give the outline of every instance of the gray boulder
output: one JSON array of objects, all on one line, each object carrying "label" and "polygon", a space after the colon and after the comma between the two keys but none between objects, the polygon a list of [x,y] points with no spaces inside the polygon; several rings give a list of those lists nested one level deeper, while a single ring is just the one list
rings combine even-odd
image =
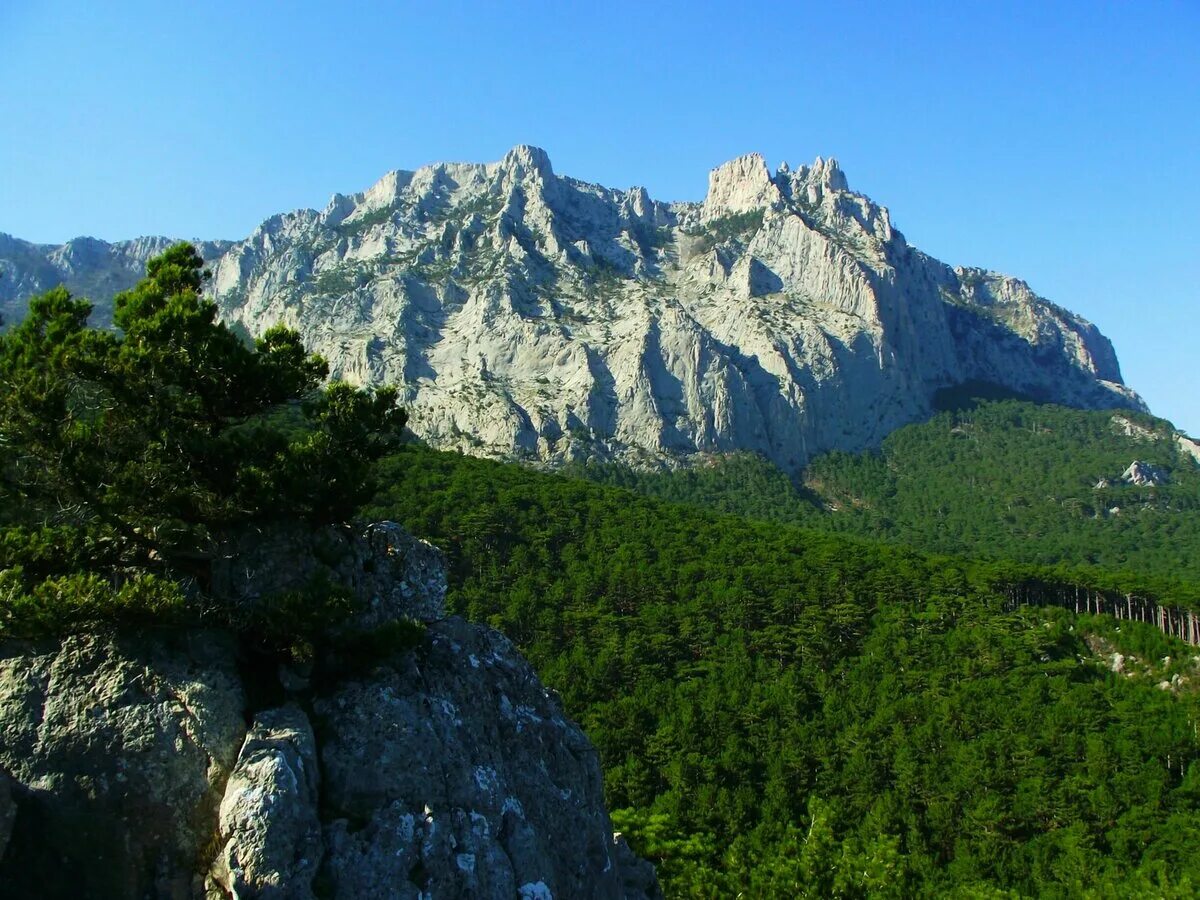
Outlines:
[{"label": "gray boulder", "polygon": [[13,775],[17,804],[15,827],[0,865],[0,895],[15,897],[190,897],[205,848],[216,830],[218,803],[244,734],[244,698],[230,639],[218,633],[195,631],[187,634],[135,636],[81,635],[39,645],[10,643],[0,648],[0,765]]},{"label": "gray boulder", "polygon": [[614,851],[618,869],[620,873],[626,900],[653,900],[662,896],[654,866],[649,862],[636,856],[623,835],[616,833],[614,837]]},{"label": "gray boulder", "polygon": [[430,626],[427,650],[399,658],[365,680],[349,682],[316,699],[324,778],[324,802],[331,818],[326,827],[326,874],[332,897],[365,900],[426,897],[503,898],[516,897],[621,898],[627,895],[622,866],[630,857],[617,851],[605,806],[598,754],[510,643],[497,632],[451,618]]},{"label": "gray boulder", "polygon": [[350,589],[356,605],[353,628],[366,630],[399,618],[432,621],[443,618],[447,585],[443,555],[434,545],[416,538],[394,522],[380,522],[369,525],[361,534],[348,527],[331,527],[314,531],[297,526],[249,530],[231,539],[219,559],[214,562],[210,592],[228,602],[249,606],[282,592],[302,590],[315,583],[325,582]]},{"label": "gray boulder", "polygon": [[[652,869],[612,835],[596,751],[507,639],[490,629],[451,618],[429,623],[423,644],[351,666],[318,671],[311,680],[291,673],[281,685],[276,667],[217,631],[77,635],[50,642],[0,642],[0,898],[168,898],[174,900],[454,897],[477,898],[651,898],[660,896]],[[446,581],[440,552],[389,522],[356,534],[331,529],[305,543],[301,532],[275,533],[217,574],[246,604],[321,574],[349,587],[361,607],[351,626],[363,629],[398,618],[440,617]],[[297,701],[278,706],[286,693]]]},{"label": "gray boulder", "polygon": [[311,885],[322,856],[321,825],[318,817],[319,779],[315,737],[305,713],[295,705],[259,712],[243,745],[234,770],[226,786],[220,809],[220,834],[224,843],[210,875],[210,897],[267,898],[274,900],[307,900],[313,896]]},{"label": "gray boulder", "polygon": [[1156,486],[1166,484],[1169,480],[1169,474],[1162,468],[1140,460],[1134,460],[1121,476],[1122,481],[1139,486]]},{"label": "gray boulder", "polygon": [[4,854],[11,836],[13,826],[16,815],[16,803],[12,795],[12,782],[10,777],[0,769],[0,859]]}]

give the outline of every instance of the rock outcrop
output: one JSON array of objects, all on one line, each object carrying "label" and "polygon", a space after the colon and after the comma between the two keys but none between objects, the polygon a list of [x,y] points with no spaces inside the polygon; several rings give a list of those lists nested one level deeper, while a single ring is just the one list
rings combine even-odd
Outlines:
[{"label": "rock outcrop", "polygon": [[1127,468],[1121,476],[1121,480],[1126,483],[1138,486],[1154,486],[1166,484],[1169,479],[1168,473],[1162,468],[1140,460],[1135,460]]},{"label": "rock outcrop", "polygon": [[[348,527],[330,527],[315,532],[300,526],[250,529],[230,540],[222,557],[213,564],[211,592],[236,606],[249,607],[269,596],[285,592],[302,590],[318,581],[349,589],[356,609],[350,627],[365,631],[401,617],[430,622],[444,617],[447,582],[442,553],[427,542],[415,538],[395,522],[382,522],[369,525],[361,535]],[[285,567],[278,564],[280,558],[289,560]]]},{"label": "rock outcrop", "polygon": [[263,897],[304,899],[313,898],[312,886],[322,859],[322,836],[319,816],[320,780],[315,737],[306,714],[294,704],[259,712],[243,743],[233,772],[226,784],[219,814],[220,839],[224,842],[210,873],[209,897]]},{"label": "rock outcrop", "polygon": [[1177,446],[1180,453],[1184,458],[1189,459],[1196,464],[1200,464],[1200,442],[1182,433],[1176,433],[1174,437]]},{"label": "rock outcrop", "polygon": [[0,859],[3,858],[12,834],[12,829],[16,814],[16,804],[12,794],[12,779],[0,769]]},{"label": "rock outcrop", "polygon": [[396,897],[395,884],[407,885],[413,897],[626,897],[620,864],[604,805],[597,754],[503,636],[453,618],[430,626],[428,647],[422,659],[413,655],[370,680],[348,682],[314,700],[314,709],[322,730],[323,798],[332,820],[327,831],[326,869],[331,897],[367,899]]},{"label": "rock outcrop", "polygon": [[245,730],[245,697],[230,638],[216,633],[199,631],[181,635],[81,635],[39,645],[9,644],[0,649],[0,767],[11,773],[17,810],[9,843],[0,864],[0,897],[189,897],[211,835],[225,782],[232,771]]},{"label": "rock outcrop", "polygon": [[[16,898],[296,898],[548,897],[647,898],[660,896],[652,870],[614,836],[604,804],[597,753],[509,642],[493,630],[443,616],[445,578],[438,550],[383,522],[358,539],[337,531],[318,540],[340,542],[346,561],[294,562],[297,579],[317,571],[344,576],[361,610],[356,634],[402,615],[427,623],[420,646],[391,651],[344,672],[280,682],[227,634],[211,631],[78,635],[34,644],[12,641],[0,646],[0,896]],[[288,589],[289,577],[266,578],[270,552],[318,544],[280,540],[264,546],[241,581],[226,575],[245,603],[272,584]]]},{"label": "rock outcrop", "polygon": [[929,415],[936,390],[966,382],[988,382],[1037,398],[1088,408],[1143,407],[1123,382],[1112,345],[1089,323],[1041,298],[1018,279],[978,269],[949,267],[909,246],[885,208],[852,191],[835,159],[771,172],[760,155],[743,156],[713,170],[703,203],[661,203],[641,188],[614,190],[556,174],[545,152],[520,145],[492,164],[441,164],[390,173],[364,193],[334,196],[325,208],[276,215],[235,245],[201,248],[214,273],[210,288],[226,319],[255,334],[280,321],[297,328],[342,379],[399,385],[415,432],[433,444],[479,454],[556,462],[592,457],[674,462],[713,452],[754,450],[792,471],[820,452],[871,447],[895,428]]}]

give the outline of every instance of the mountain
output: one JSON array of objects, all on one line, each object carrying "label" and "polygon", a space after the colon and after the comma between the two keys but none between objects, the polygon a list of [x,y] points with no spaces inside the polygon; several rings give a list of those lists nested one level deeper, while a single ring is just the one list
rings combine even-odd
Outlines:
[{"label": "mountain", "polygon": [[[205,249],[214,275],[209,288],[226,318],[256,335],[280,320],[300,330],[310,346],[328,358],[334,375],[353,381],[399,383],[415,432],[434,445],[484,455],[558,462],[594,458],[635,462],[686,460],[696,454],[740,450],[756,451],[792,473],[820,452],[874,447],[895,428],[930,415],[935,391],[965,382],[987,382],[1020,394],[1086,408],[1145,407],[1124,384],[1111,343],[1091,324],[1039,297],[1021,280],[977,269],[951,268],[908,245],[884,208],[850,189],[835,159],[771,173],[759,154],[741,157],[712,170],[703,203],[659,203],[643,189],[615,190],[557,175],[543,150],[520,145],[495,164],[444,164],[390,173],[364,193],[334,196],[324,211],[302,210],[269,218],[244,241]],[[36,266],[7,261],[25,285]]]},{"label": "mountain", "polygon": [[[93,323],[104,326],[111,324],[111,299],[115,294],[130,288],[144,275],[148,261],[176,241],[165,237],[143,237],[132,240],[110,243],[89,237],[79,237],[60,245],[34,244],[0,232],[0,317],[7,321],[19,320],[25,314],[27,298],[63,284],[74,294],[86,297],[96,304]],[[205,259],[217,258],[231,243],[227,241],[197,241],[196,246]]]}]

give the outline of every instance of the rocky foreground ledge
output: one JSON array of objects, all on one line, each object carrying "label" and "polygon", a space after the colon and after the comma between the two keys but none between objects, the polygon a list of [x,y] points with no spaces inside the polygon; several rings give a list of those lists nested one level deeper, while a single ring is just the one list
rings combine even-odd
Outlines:
[{"label": "rocky foreground ledge", "polygon": [[[362,626],[403,615],[427,623],[420,643],[346,678],[317,678],[294,667],[269,668],[251,661],[228,633],[200,630],[134,634],[94,633],[37,643],[11,641],[0,646],[0,891],[3,897],[242,898],[651,898],[661,896],[652,867],[612,834],[596,751],[506,637],[444,613],[445,575],[438,550],[386,522],[345,541],[354,552],[339,563],[363,605]],[[263,586],[245,560],[225,585],[245,599]],[[305,558],[290,569],[296,578],[324,564]]]}]

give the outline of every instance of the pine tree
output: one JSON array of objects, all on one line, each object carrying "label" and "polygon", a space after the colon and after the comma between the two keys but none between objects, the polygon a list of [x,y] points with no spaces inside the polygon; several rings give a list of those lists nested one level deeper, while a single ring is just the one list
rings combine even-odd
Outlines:
[{"label": "pine tree", "polygon": [[316,523],[344,521],[370,493],[369,464],[397,445],[406,419],[393,389],[360,390],[342,383],[319,387],[329,370],[324,360],[306,352],[296,331],[275,326],[250,346],[219,321],[216,305],[200,293],[207,274],[193,246],[179,243],[148,263],[146,279],[115,299],[114,332],[87,327],[92,306],[59,287],[31,300],[27,317],[0,340],[0,451],[10,517],[21,526],[6,533],[0,565],[29,564],[31,553],[43,571],[55,566],[164,568],[202,578],[222,536],[245,524],[301,518]]}]

